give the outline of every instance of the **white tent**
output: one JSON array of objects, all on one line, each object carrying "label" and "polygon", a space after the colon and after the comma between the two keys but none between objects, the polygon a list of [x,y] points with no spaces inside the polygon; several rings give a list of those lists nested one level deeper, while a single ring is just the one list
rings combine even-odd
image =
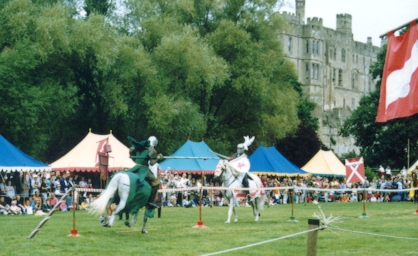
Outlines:
[{"label": "white tent", "polygon": [[307,164],[304,165],[301,169],[308,172],[313,175],[325,176],[346,177],[346,167],[337,157],[332,151],[319,150],[316,155],[309,160]]},{"label": "white tent", "polygon": [[98,150],[99,142],[108,139],[108,143],[113,151],[109,153],[108,171],[114,171],[121,170],[125,168],[132,168],[136,164],[130,157],[129,152],[129,148],[114,137],[112,133],[104,135],[96,134],[89,132],[85,138],[70,151],[65,155],[51,164],[52,169],[58,171],[68,171],[95,172],[99,172],[99,168],[96,164],[97,150]]}]

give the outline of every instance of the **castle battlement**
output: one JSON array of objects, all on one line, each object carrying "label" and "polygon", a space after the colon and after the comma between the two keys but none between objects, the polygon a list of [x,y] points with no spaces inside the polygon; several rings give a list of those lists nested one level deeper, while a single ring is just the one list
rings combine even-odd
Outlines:
[{"label": "castle battlement", "polygon": [[310,25],[323,26],[323,20],[322,18],[314,17],[312,18],[307,18],[307,24]]}]

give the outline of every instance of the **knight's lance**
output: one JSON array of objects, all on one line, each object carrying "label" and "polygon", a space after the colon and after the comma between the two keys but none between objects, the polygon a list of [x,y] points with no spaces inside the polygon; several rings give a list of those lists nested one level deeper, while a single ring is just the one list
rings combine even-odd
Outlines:
[{"label": "knight's lance", "polygon": [[230,159],[230,157],[226,156],[216,152],[209,150],[208,151],[217,155],[225,159]]},{"label": "knight's lance", "polygon": [[[195,159],[212,160],[219,160],[219,158],[211,157],[201,157],[183,156],[162,156],[163,159]],[[129,156],[133,159],[143,159],[148,158],[148,156]]]}]

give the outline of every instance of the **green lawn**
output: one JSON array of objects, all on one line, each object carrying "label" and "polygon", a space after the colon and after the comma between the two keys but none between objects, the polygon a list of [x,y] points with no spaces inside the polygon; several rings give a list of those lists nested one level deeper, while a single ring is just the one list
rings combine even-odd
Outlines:
[{"label": "green lawn", "polygon": [[[261,242],[308,230],[308,220],[315,213],[321,213],[317,205],[296,204],[293,216],[300,222],[296,223],[287,222],[291,216],[291,205],[277,205],[264,208],[259,222],[255,223],[251,208],[243,207],[236,208],[240,219],[238,223],[225,224],[228,208],[224,207],[202,208],[202,222],[209,228],[193,228],[199,220],[199,208],[163,208],[161,218],[149,219],[147,226],[149,234],[140,233],[142,220],[130,229],[124,226],[122,221],[116,220],[112,228],[101,227],[97,218],[84,211],[76,211],[76,227],[81,237],[68,237],[73,226],[72,212],[56,212],[32,239],[27,238],[43,217],[30,215],[12,216],[0,216],[1,235],[0,240],[0,255],[147,255],[202,255]],[[374,234],[413,238],[415,240],[392,238],[341,231],[333,231],[326,229],[318,232],[318,240],[317,251],[318,255],[398,255],[418,255],[418,215],[413,214],[417,208],[417,204],[401,202],[399,203],[367,203],[366,213],[370,218],[362,219],[363,203],[324,203],[320,205],[326,216],[337,216],[345,218],[334,225],[340,228]],[[297,236],[223,254],[225,255],[306,255],[307,233]]]}]

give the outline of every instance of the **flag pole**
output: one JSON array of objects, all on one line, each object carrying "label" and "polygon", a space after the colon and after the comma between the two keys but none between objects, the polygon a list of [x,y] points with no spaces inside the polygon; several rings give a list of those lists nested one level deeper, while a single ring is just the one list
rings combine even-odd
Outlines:
[{"label": "flag pole", "polygon": [[386,37],[388,33],[396,31],[406,27],[409,26],[410,23],[414,21],[418,22],[418,18],[413,20],[412,20],[394,29],[389,31],[384,34],[380,35],[380,38]]}]

